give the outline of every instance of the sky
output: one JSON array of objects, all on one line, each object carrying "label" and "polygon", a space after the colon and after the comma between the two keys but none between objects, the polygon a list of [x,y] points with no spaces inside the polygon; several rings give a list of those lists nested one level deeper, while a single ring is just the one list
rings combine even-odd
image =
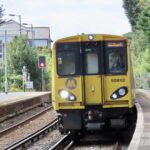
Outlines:
[{"label": "sky", "polygon": [[0,0],[0,5],[3,5],[5,16],[4,16],[7,20],[12,19],[19,22],[18,17],[11,17],[7,14],[12,14],[21,15],[21,19],[22,23],[32,24],[37,27],[41,26],[44,27],[50,27],[51,39],[55,41],[57,39],[73,35],[85,33],[86,34],[90,34],[94,33],[101,34],[112,34],[121,35],[131,31],[131,27],[125,14],[123,7],[123,0]]}]

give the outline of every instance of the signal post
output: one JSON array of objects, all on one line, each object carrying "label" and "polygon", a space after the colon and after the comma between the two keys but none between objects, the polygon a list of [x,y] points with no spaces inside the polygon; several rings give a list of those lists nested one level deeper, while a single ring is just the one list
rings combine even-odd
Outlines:
[{"label": "signal post", "polygon": [[46,63],[45,56],[39,56],[38,66],[41,70],[41,90],[44,91],[45,90],[45,86],[44,73],[44,68],[46,67]]}]

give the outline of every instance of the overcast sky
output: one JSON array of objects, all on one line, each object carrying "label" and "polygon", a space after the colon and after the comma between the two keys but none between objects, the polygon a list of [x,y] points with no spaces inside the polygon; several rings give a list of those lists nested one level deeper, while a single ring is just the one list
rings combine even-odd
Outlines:
[{"label": "overcast sky", "polygon": [[16,20],[18,23],[18,17],[9,17],[8,14],[12,13],[17,14],[22,16],[22,23],[26,23],[33,24],[33,26],[46,26],[50,27],[51,33],[51,38],[54,40],[64,37],[76,34],[87,33],[98,33],[115,34],[120,35],[129,32],[131,28],[122,6],[123,5],[122,0],[0,0],[0,4],[3,4],[5,11],[6,16],[4,18]]}]

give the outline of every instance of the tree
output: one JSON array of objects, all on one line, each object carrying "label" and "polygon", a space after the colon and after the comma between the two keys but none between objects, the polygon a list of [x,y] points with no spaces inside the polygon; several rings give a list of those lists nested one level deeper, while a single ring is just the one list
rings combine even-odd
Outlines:
[{"label": "tree", "polygon": [[[131,41],[131,47],[133,51],[133,56],[134,70],[139,73],[143,71],[143,72],[147,72],[146,67],[143,67],[144,63],[145,65],[145,60],[143,59],[146,59],[145,55],[145,51],[147,55],[149,53],[146,51],[150,50],[150,30],[149,32],[150,26],[150,4],[149,0],[123,0],[124,4],[124,7],[128,18],[132,27],[132,35],[130,39]],[[148,59],[147,60],[148,62]]]},{"label": "tree", "polygon": [[[144,83],[142,82],[144,82],[141,77],[144,76],[145,78],[145,73],[149,73],[150,71],[150,1],[148,0],[123,0],[124,4],[124,6],[127,16],[132,27],[132,35],[130,39],[131,41],[132,54],[135,77],[136,77],[136,82],[137,82],[139,87],[142,87]],[[150,87],[150,82],[148,86]]]},{"label": "tree", "polygon": [[127,16],[131,25],[133,30],[135,29],[133,28],[135,28],[137,24],[137,20],[140,12],[141,11],[140,9],[140,5],[139,1],[141,0],[123,0],[123,6],[125,10]]},{"label": "tree", "polygon": [[[3,84],[3,71],[2,67],[3,65],[2,61],[0,61],[0,90],[2,90]],[[3,18],[3,14],[4,8],[3,10],[3,5],[1,5],[0,8],[0,25],[3,21],[2,16]]]},{"label": "tree", "polygon": [[[144,0],[142,1],[141,2],[141,12],[138,17],[137,24],[139,30],[142,30],[147,37],[149,44],[150,42],[150,2],[146,1],[148,0]],[[150,48],[150,43],[149,46]]]},{"label": "tree", "polygon": [[146,70],[143,72],[148,73],[150,72],[150,50],[148,49],[146,49],[143,55],[143,68]]},{"label": "tree", "polygon": [[23,36],[16,36],[13,40],[13,41],[8,44],[8,51],[7,56],[8,54],[8,68],[9,80],[12,86],[13,84],[15,88],[21,88],[22,84],[22,72],[23,66],[26,66],[31,77],[31,80],[34,81],[34,86],[37,90],[40,89],[40,73],[37,65],[38,63],[37,55],[35,51],[31,48],[30,48],[28,43],[27,36],[21,35]]}]

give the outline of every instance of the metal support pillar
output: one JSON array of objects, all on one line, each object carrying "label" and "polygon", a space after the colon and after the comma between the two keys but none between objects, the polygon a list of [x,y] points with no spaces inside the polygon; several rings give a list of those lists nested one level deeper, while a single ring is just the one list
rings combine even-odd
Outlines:
[{"label": "metal support pillar", "polygon": [[44,86],[45,88],[44,83],[44,68],[41,68],[41,90],[44,91],[45,90]]},{"label": "metal support pillar", "polygon": [[5,43],[4,56],[5,60],[4,58],[4,64],[5,68],[4,69],[5,77],[4,90],[7,95],[8,91],[8,87],[7,74],[7,30],[5,30]]}]

